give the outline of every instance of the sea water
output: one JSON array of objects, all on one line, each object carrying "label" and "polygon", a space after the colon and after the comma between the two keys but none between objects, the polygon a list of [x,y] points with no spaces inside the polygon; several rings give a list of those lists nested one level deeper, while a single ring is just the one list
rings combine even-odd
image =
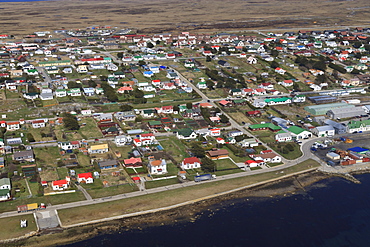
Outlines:
[{"label": "sea water", "polygon": [[255,247],[266,246],[271,247],[275,246],[290,247],[339,247],[344,246],[357,247],[365,247],[370,246],[370,174],[355,176],[363,183],[355,184],[339,178],[332,178],[318,182],[306,188],[306,190],[292,195],[279,196],[270,198],[241,198],[230,201],[226,201],[214,206],[209,210],[200,213],[200,217],[195,222],[185,222],[162,226],[151,227],[140,230],[134,230],[118,233],[101,235],[78,243],[67,245],[71,247],[94,246],[192,246],[218,246],[222,247],[241,246],[250,246]]}]

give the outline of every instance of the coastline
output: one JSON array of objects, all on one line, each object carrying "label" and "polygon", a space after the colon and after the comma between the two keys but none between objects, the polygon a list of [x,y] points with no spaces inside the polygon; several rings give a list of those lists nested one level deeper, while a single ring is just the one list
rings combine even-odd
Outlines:
[{"label": "coastline", "polygon": [[187,203],[183,205],[173,205],[167,209],[155,210],[148,210],[148,212],[141,212],[134,215],[123,215],[118,219],[108,219],[97,223],[86,222],[78,226],[65,226],[59,230],[44,232],[36,236],[26,239],[6,242],[7,246],[36,246],[40,247],[45,246],[69,244],[89,239],[100,234],[108,234],[132,230],[161,225],[168,225],[173,223],[190,221],[191,222],[195,221],[200,214],[212,207],[224,202],[242,198],[248,198],[259,197],[264,198],[278,196],[289,196],[301,191],[305,191],[305,187],[317,182],[333,177],[334,176],[317,171],[317,169],[309,169],[296,174],[292,174],[272,180],[261,182],[229,191],[202,198],[191,203]]}]

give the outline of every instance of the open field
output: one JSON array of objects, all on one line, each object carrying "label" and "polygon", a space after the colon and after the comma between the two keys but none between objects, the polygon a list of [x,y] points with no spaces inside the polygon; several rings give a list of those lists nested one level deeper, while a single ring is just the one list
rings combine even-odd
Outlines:
[{"label": "open field", "polygon": [[295,166],[282,170],[282,172],[270,172],[251,176],[213,182],[211,183],[201,183],[195,186],[151,194],[143,196],[114,201],[107,203],[103,203],[69,209],[59,210],[58,213],[63,225],[67,225],[108,217],[147,210],[172,205],[187,201],[196,199],[226,191],[248,185],[267,180],[281,177],[288,174],[305,170],[310,168],[320,166],[317,162],[312,160],[308,160]]},{"label": "open field", "polygon": [[104,1],[88,0],[84,1],[66,0],[52,1],[28,2],[24,4],[3,2],[1,11],[0,24],[4,33],[9,32],[16,34],[30,33],[30,30],[41,31],[52,29],[60,29],[81,28],[93,25],[104,25],[132,27],[141,31],[154,33],[169,31],[177,29],[196,30],[205,31],[203,30],[250,29],[315,26],[352,25],[366,24],[370,17],[367,0],[329,2],[316,0],[308,1],[299,0],[295,1],[281,1],[275,0],[267,1],[259,0],[251,2],[246,2],[241,0],[227,1],[216,0],[211,2],[204,0],[176,1],[172,0],[152,0],[124,1],[120,0]]},{"label": "open field", "polygon": [[[0,232],[0,238],[1,240],[14,238],[22,236],[32,231],[36,231],[37,229],[35,221],[33,214],[30,214],[26,215],[12,217],[2,218],[0,220],[0,225],[3,226],[1,231]],[[27,227],[25,228],[21,228],[20,225],[20,220],[27,220]]]}]

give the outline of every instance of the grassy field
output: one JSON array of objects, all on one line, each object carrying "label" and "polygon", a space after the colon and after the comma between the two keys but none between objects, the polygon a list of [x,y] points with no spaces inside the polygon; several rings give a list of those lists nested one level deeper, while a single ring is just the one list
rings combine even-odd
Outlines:
[{"label": "grassy field", "polygon": [[211,183],[201,183],[197,185],[189,187],[136,197],[119,200],[107,203],[103,203],[69,209],[59,210],[58,212],[63,225],[68,225],[101,218],[114,216],[147,210],[172,205],[191,200],[194,200],[205,196],[212,195],[233,189],[272,179],[281,177],[288,174],[305,170],[314,167],[321,166],[315,161],[309,160],[289,168],[283,169],[282,172],[271,172],[233,179],[216,181]]},{"label": "grassy field", "polygon": [[[0,223],[3,227],[2,231],[0,231],[0,240],[2,240],[14,238],[22,236],[32,231],[36,231],[38,229],[37,228],[33,214],[27,214],[29,215],[16,216],[12,217],[2,218],[0,219]],[[27,220],[27,227],[25,228],[21,228],[20,225],[20,221],[23,220]]]},{"label": "grassy field", "polygon": [[186,146],[178,139],[174,136],[170,136],[164,139],[163,138],[159,139],[158,140],[163,148],[170,154],[171,154],[174,159],[178,162],[180,163],[185,158],[189,157],[188,153],[184,150],[186,150]]},{"label": "grassy field", "polygon": [[57,160],[61,158],[60,154],[59,153],[59,148],[57,147],[43,147],[41,148],[37,148],[33,149],[36,158],[36,162],[39,164],[44,164],[50,166],[56,166]]},{"label": "grassy field", "polygon": [[125,185],[113,186],[107,187],[98,189],[88,190],[88,192],[92,197],[93,198],[98,198],[111,196],[119,194],[128,193],[136,191],[138,191],[138,187],[134,184],[123,184]]},{"label": "grassy field", "polygon": [[82,125],[79,130],[79,134],[84,138],[82,139],[87,139],[98,138],[102,137],[102,134],[100,130],[97,126],[96,121],[92,118],[83,118],[79,123],[80,125],[84,123],[86,125]]},{"label": "grassy field", "polygon": [[145,183],[145,188],[148,189],[159,187],[166,186],[179,183],[179,182],[178,178],[173,178],[169,179],[166,179],[154,181],[149,181]]}]

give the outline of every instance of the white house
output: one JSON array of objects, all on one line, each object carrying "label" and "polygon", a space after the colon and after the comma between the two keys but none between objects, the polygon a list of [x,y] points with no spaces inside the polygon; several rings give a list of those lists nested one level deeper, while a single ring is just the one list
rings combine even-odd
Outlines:
[{"label": "white house", "polygon": [[125,146],[127,144],[131,143],[132,141],[132,140],[131,136],[125,135],[118,135],[120,136],[116,136],[114,141],[117,147],[118,145],[118,147]]},{"label": "white house", "polygon": [[149,173],[152,174],[158,174],[158,175],[167,173],[167,165],[165,159],[161,159],[163,160],[154,160],[150,161],[148,165]]},{"label": "white house", "polygon": [[82,173],[78,174],[78,175],[77,179],[79,183],[84,183],[89,184],[94,182],[93,179],[92,173],[90,172],[86,172],[88,173]]},{"label": "white house", "polygon": [[66,179],[53,181],[52,184],[52,186],[53,190],[62,190],[67,189],[69,185],[70,179],[69,177],[66,177]]},{"label": "white house", "polygon": [[3,178],[1,179],[0,180],[0,189],[6,189],[11,190],[11,182],[9,178]]},{"label": "white house", "polygon": [[201,167],[201,163],[199,159],[200,158],[194,157],[189,157],[191,158],[186,158],[182,161],[181,166],[181,168],[185,170],[186,169],[194,169],[199,168]]},{"label": "white house", "polygon": [[279,133],[275,135],[275,140],[278,142],[287,142],[292,140],[292,135],[290,133],[286,132],[284,133]]},{"label": "white house", "polygon": [[260,161],[260,160],[266,163],[280,163],[282,160],[280,156],[272,152],[268,153],[260,154],[253,154],[249,156],[256,161]]},{"label": "white house", "polygon": [[292,136],[296,138],[297,139],[307,139],[311,137],[312,137],[312,133],[297,126],[292,126],[287,129],[290,133],[291,131]]}]

